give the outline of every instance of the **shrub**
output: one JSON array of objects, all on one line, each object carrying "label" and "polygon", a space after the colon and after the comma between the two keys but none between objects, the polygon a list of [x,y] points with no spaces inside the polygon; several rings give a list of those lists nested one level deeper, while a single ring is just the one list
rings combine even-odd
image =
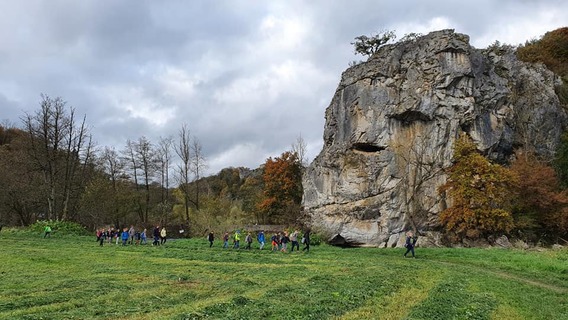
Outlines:
[{"label": "shrub", "polygon": [[38,220],[33,224],[29,226],[29,231],[36,233],[40,233],[44,232],[45,227],[49,225],[51,228],[53,233],[56,233],[64,235],[89,235],[88,231],[84,227],[77,223],[69,221],[47,220]]},{"label": "shrub", "polygon": [[568,107],[568,76],[564,76],[562,79],[562,84],[555,86],[555,91],[559,99],[559,100],[563,106]]},{"label": "shrub", "polygon": [[321,235],[315,233],[310,235],[310,245],[320,245],[323,241]]}]

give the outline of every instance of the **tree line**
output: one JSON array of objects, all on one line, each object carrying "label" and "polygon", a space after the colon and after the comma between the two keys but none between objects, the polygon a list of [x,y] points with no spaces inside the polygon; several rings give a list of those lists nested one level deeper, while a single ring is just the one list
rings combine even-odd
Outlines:
[{"label": "tree line", "polygon": [[477,150],[472,140],[463,133],[456,143],[453,165],[447,169],[448,181],[438,189],[452,204],[441,213],[439,218],[447,237],[453,242],[465,239],[486,239],[497,235],[506,234],[533,243],[568,243],[568,185],[560,177],[568,173],[567,161],[568,157],[568,133],[564,136],[555,161],[549,161],[528,150],[517,150],[515,159],[506,167],[490,161]]},{"label": "tree line", "polygon": [[301,138],[279,157],[267,159],[265,165],[258,169],[228,168],[213,176],[203,177],[208,164],[199,139],[191,134],[187,124],[182,125],[176,136],[162,137],[155,143],[143,136],[135,140],[128,140],[122,149],[95,146],[85,116],[81,117],[61,98],[42,95],[39,109],[23,116],[21,127],[6,123],[0,126],[0,165],[3,169],[0,174],[0,225],[29,225],[38,220],[74,221],[92,229],[106,225],[123,226],[131,224],[149,226],[155,223],[184,226],[194,233],[199,233],[216,226],[227,226],[249,223],[280,223],[299,224],[300,211],[302,158],[305,151],[305,144]]}]

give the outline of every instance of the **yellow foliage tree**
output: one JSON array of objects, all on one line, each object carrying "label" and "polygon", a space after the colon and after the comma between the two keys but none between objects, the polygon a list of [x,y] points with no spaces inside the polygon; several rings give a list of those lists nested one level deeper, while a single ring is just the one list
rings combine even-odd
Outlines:
[{"label": "yellow foliage tree", "polygon": [[440,214],[440,222],[453,240],[459,240],[465,238],[475,239],[497,233],[508,233],[514,226],[511,210],[511,201],[514,195],[512,191],[516,181],[515,175],[506,168],[492,163],[477,151],[475,145],[467,135],[462,134],[456,142],[454,154],[454,163],[448,170],[448,181],[438,190],[449,198],[451,205]]}]

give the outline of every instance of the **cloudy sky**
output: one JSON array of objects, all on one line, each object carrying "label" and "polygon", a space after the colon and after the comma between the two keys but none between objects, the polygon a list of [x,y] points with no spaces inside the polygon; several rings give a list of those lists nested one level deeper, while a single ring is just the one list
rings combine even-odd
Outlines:
[{"label": "cloudy sky", "polygon": [[388,1],[291,0],[241,1],[236,0],[214,1],[66,0],[2,0],[0,4],[0,122],[21,126],[21,116],[39,110],[40,94],[63,98],[80,116],[85,115],[94,138],[99,145],[122,149],[128,139],[136,140],[143,135],[156,143],[160,137],[176,136],[184,122],[201,143],[212,174],[228,166],[258,167],[268,157],[281,155],[301,135],[306,143],[310,160],[321,151],[325,112],[343,72],[350,61],[363,59],[354,55],[351,43],[356,36],[383,30],[395,30],[399,38],[410,32],[424,33],[449,28],[469,35],[473,46],[481,48],[497,40],[511,44],[518,44],[568,24],[568,1],[560,0]]}]

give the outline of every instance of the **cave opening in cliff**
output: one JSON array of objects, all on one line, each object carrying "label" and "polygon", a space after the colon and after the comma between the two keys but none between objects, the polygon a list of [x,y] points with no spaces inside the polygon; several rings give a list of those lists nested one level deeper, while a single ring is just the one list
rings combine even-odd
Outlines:
[{"label": "cave opening in cliff", "polygon": [[385,147],[378,146],[374,144],[370,143],[354,143],[352,147],[352,150],[354,150],[366,153],[374,153],[382,151],[386,149]]},{"label": "cave opening in cliff", "polygon": [[358,247],[362,245],[362,243],[354,242],[349,241],[339,234],[337,234],[329,240],[329,244],[336,246],[345,248],[349,248]]},{"label": "cave opening in cliff", "polygon": [[404,112],[393,116],[391,117],[400,121],[404,124],[409,124],[417,121],[426,122],[433,120],[427,115],[419,111],[412,110],[408,110]]}]

